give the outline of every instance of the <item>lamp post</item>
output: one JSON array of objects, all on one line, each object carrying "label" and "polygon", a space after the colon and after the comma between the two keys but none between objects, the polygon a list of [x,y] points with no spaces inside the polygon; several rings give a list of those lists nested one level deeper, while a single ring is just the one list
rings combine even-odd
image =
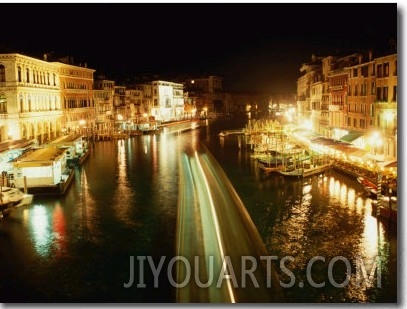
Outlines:
[{"label": "lamp post", "polygon": [[87,122],[83,119],[79,120],[80,130],[80,132],[83,136],[84,132],[84,127],[86,123]]}]

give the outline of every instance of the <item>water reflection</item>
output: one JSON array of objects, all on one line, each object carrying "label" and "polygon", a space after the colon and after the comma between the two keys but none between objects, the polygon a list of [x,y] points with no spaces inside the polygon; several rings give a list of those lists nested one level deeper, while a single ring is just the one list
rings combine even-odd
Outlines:
[{"label": "water reflection", "polygon": [[118,219],[124,223],[129,226],[134,226],[134,221],[132,217],[132,210],[134,195],[137,194],[137,188],[133,188],[128,177],[129,173],[128,166],[128,162],[131,158],[133,154],[130,147],[127,146],[127,141],[121,140],[117,140],[117,157],[116,164],[117,168],[116,185],[112,188],[113,194],[113,199],[112,207],[115,214]]},{"label": "water reflection", "polygon": [[[286,197],[280,200],[279,216],[280,220],[276,220],[270,234],[266,236],[268,248],[272,254],[280,257],[293,256],[289,268],[295,275],[296,279],[307,283],[306,272],[307,264],[314,256],[321,256],[325,258],[327,264],[332,258],[340,256],[350,261],[353,271],[350,282],[339,295],[331,286],[320,291],[308,285],[290,288],[287,292],[289,297],[298,301],[310,301],[310,295],[328,301],[351,301],[355,299],[362,302],[370,299],[373,289],[377,295],[383,291],[378,291],[377,285],[367,290],[364,285],[355,290],[356,280],[355,268],[357,258],[361,258],[369,273],[374,266],[379,256],[384,266],[387,262],[389,252],[385,250],[389,244],[380,244],[380,239],[385,239],[383,226],[371,214],[371,199],[357,195],[356,191],[336,175],[313,177],[309,182],[300,180],[286,183]],[[312,274],[320,281],[329,282],[328,274],[325,267]],[[343,282],[343,277],[339,274],[343,271],[341,267],[333,268],[337,282]],[[281,272],[281,280],[286,283],[289,278],[285,273]],[[329,189],[329,195],[321,194],[326,191],[326,185]]]},{"label": "water reflection", "polygon": [[66,237],[66,223],[64,211],[62,207],[59,202],[57,202],[54,209],[53,214],[53,224],[54,234],[56,242],[56,246],[57,250],[56,251],[58,256],[63,256],[66,252],[66,246],[67,242]]},{"label": "water reflection", "polygon": [[[329,262],[334,256],[344,256],[354,265],[356,257],[361,256],[369,272],[378,255],[382,260],[382,288],[352,288],[355,279],[353,267],[350,285],[342,289],[334,289],[328,285],[323,289],[315,289],[308,285],[286,289],[287,302],[374,302],[386,300],[394,302],[397,289],[397,237],[389,234],[385,224],[377,221],[372,212],[372,201],[356,181],[335,172],[322,176],[302,180],[285,178],[280,175],[264,175],[239,137],[220,140],[215,127],[208,127],[179,134],[142,135],[131,139],[96,143],[88,161],[75,171],[75,180],[65,197],[58,198],[35,198],[33,205],[17,210],[1,225],[3,241],[14,246],[13,250],[0,248],[1,256],[9,262],[0,265],[0,274],[8,273],[3,269],[10,268],[10,274],[18,273],[14,283],[1,282],[0,296],[6,301],[33,301],[124,302],[174,302],[172,286],[160,284],[160,289],[123,289],[123,284],[128,278],[128,256],[149,255],[156,257],[173,255],[179,187],[179,157],[184,153],[194,153],[202,141],[222,166],[260,233],[270,254],[280,257],[293,256],[294,260],[286,265],[295,275],[297,281],[306,279],[306,266],[311,257],[322,256]],[[327,280],[326,267],[315,268],[315,281]],[[343,268],[336,273],[339,283],[343,276]],[[287,280],[285,273],[280,273],[282,280]],[[24,290],[24,300],[20,294]]]},{"label": "water reflection", "polygon": [[53,241],[55,240],[55,236],[51,222],[51,214],[44,205],[34,205],[33,207],[24,209],[23,217],[25,221],[24,223],[28,225],[33,242],[33,245],[38,255],[42,257],[47,257],[52,249]]}]

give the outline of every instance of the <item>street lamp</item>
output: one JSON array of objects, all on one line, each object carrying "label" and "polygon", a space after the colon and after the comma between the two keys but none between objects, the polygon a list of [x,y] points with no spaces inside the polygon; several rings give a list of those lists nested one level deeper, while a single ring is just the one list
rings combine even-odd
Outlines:
[{"label": "street lamp", "polygon": [[82,135],[84,132],[84,127],[86,123],[87,122],[83,119],[79,120],[80,131]]}]

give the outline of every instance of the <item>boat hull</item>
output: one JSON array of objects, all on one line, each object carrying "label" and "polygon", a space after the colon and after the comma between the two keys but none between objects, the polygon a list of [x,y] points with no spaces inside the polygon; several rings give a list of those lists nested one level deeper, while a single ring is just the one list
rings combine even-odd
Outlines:
[{"label": "boat hull", "polygon": [[331,168],[331,164],[325,164],[323,165],[317,166],[309,168],[298,168],[290,171],[286,171],[282,170],[278,172],[284,176],[295,177],[307,177],[325,172]]},{"label": "boat hull", "polygon": [[19,207],[25,206],[31,204],[33,200],[33,194],[24,193],[20,189],[16,188],[6,187],[2,187],[0,202],[0,218],[8,216],[11,211]]}]

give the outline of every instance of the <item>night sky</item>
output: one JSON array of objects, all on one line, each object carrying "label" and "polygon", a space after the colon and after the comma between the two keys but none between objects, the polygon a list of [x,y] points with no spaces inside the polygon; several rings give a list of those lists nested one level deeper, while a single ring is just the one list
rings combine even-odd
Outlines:
[{"label": "night sky", "polygon": [[18,3],[0,4],[1,19],[0,46],[31,55],[41,55],[47,51],[59,56],[72,55],[76,64],[81,62],[115,80],[145,74],[200,76],[217,75],[224,77],[224,87],[231,91],[242,92],[295,93],[300,64],[310,61],[312,53],[319,55],[345,55],[372,48],[376,55],[388,51],[390,38],[397,39],[397,20],[401,14],[397,3],[340,3],[334,4],[324,3],[146,3]]}]

